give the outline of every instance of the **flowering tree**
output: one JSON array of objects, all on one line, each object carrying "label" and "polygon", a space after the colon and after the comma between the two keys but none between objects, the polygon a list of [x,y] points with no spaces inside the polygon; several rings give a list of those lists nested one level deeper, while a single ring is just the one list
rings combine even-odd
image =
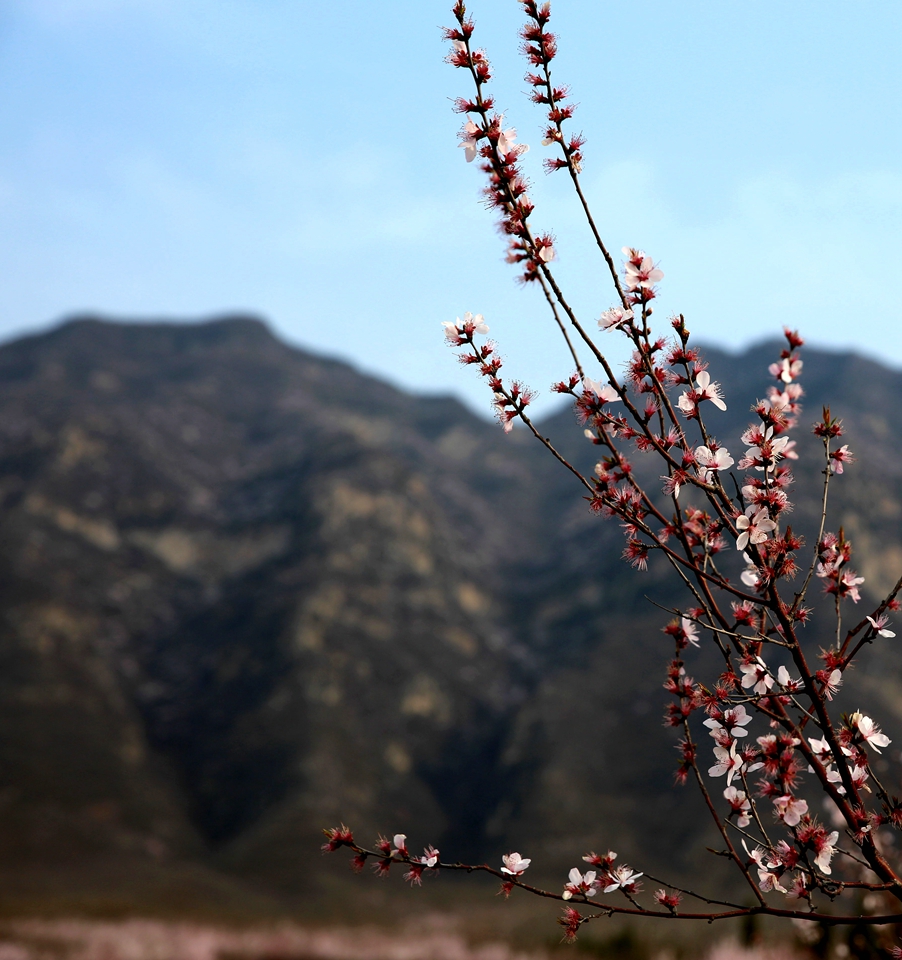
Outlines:
[{"label": "flowering tree", "polygon": [[[619,521],[625,536],[624,558],[642,571],[654,555],[666,559],[686,589],[686,603],[664,628],[674,647],[666,672],[667,723],[681,732],[678,782],[694,781],[721,837],[721,851],[751,891],[751,905],[681,888],[619,863],[614,852],[586,854],[557,892],[530,885],[524,878],[531,860],[511,851],[498,866],[445,862],[431,845],[420,857],[410,853],[403,833],[363,848],[345,826],[328,830],[325,850],[351,847],[356,870],[372,858],[380,875],[403,863],[406,880],[419,885],[426,873],[444,870],[480,871],[498,876],[505,896],[517,889],[563,902],[565,937],[572,939],[585,921],[616,914],[704,921],[763,915],[836,924],[861,923],[854,896],[866,890],[880,907],[868,917],[871,924],[902,922],[902,868],[882,845],[877,828],[902,829],[902,801],[885,790],[869,760],[891,742],[874,719],[860,711],[838,716],[830,703],[860,650],[878,637],[894,637],[888,622],[902,579],[869,615],[843,618],[861,599],[849,539],[826,530],[831,481],[855,458],[839,441],[843,425],[826,408],[813,428],[824,450],[820,524],[813,550],[803,559],[803,541],[786,521],[796,442],[789,438],[801,412],[802,338],[787,328],[785,347],[771,366],[766,398],[756,401],[738,462],[714,435],[717,414],[726,409],[725,393],[706,368],[681,315],[671,318],[668,337],[652,331],[653,302],[663,273],[645,252],[625,246],[622,271],[600,235],[580,184],[584,138],[564,130],[574,111],[567,89],[554,83],[551,68],[557,49],[548,3],[520,0],[527,21],[521,32],[532,101],[545,111],[546,171],[568,174],[612,283],[612,304],[596,321],[601,333],[628,338],[633,352],[623,377],[617,377],[602,348],[575,312],[554,275],[555,239],[536,228],[520,157],[528,150],[497,113],[487,87],[492,76],[488,58],[473,42],[474,26],[461,2],[454,5],[455,26],[446,30],[449,63],[469,74],[474,92],[455,104],[466,119],[459,144],[489,179],[484,193],[508,242],[507,262],[519,265],[522,281],[539,287],[573,359],[574,372],[552,389],[571,398],[587,439],[599,449],[594,475],[585,476],[541,434],[527,414],[531,391],[502,376],[502,364],[481,314],[444,323],[446,339],[488,384],[504,431],[518,419],[579,482],[592,510]],[[803,642],[800,629],[813,615],[805,600],[817,580],[830,598],[832,644],[815,655]],[[721,663],[720,674],[700,681],[687,673],[686,655],[703,643],[713,645]],[[828,801],[832,822],[822,825],[808,804],[818,790]],[[650,485],[639,478],[657,475],[661,480]]]}]

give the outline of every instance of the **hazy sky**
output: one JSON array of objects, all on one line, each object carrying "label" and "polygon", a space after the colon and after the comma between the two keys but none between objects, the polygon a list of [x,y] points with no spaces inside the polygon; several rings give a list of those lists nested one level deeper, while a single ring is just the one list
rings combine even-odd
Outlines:
[{"label": "hazy sky", "polygon": [[[536,290],[518,288],[489,214],[479,204],[481,176],[456,147],[460,118],[450,111],[450,98],[469,91],[464,74],[444,64],[439,27],[451,21],[447,3],[421,0],[4,0],[0,5],[0,335],[7,338],[85,310],[125,317],[196,318],[238,309],[262,314],[289,341],[341,357],[412,388],[455,392],[485,410],[486,392],[442,344],[440,322],[470,310],[484,313],[514,372],[541,390],[569,371],[566,355],[553,338]],[[658,313],[684,312],[694,333],[736,347],[795,325],[815,343],[851,347],[902,365],[902,325],[898,321],[897,265],[902,261],[902,183],[900,47],[901,5],[892,3],[647,0],[643,4],[554,0],[552,23],[562,39],[555,79],[571,84],[580,107],[574,126],[587,134],[585,185],[610,246],[641,245],[665,270]],[[557,232],[561,277],[588,322],[613,303],[562,174],[548,178],[541,171],[540,114],[526,102],[516,32],[522,18],[516,0],[472,0],[478,39],[495,63],[497,101],[528,144],[537,224]]]}]

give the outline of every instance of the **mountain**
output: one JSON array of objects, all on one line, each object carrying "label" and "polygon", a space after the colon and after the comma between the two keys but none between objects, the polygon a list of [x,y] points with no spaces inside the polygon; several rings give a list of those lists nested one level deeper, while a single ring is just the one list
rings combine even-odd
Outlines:
[{"label": "mountain", "polygon": [[[674,737],[661,727],[665,615],[644,598],[671,605],[679,596],[664,568],[637,574],[621,562],[621,532],[588,512],[578,485],[522,430],[507,436],[448,398],[410,396],[338,362],[287,347],[254,318],[232,317],[199,324],[124,324],[86,317],[0,347],[0,721],[0,887],[10,903],[77,896],[80,889],[131,884],[149,898],[191,896],[231,903],[314,895],[342,869],[318,856],[318,829],[344,820],[365,837],[404,829],[415,843],[435,842],[462,860],[527,847],[549,876],[562,874],[586,848],[616,845],[633,860],[684,873],[701,869],[691,850],[707,829],[695,795],[672,787]],[[902,376],[856,356],[806,352],[807,423],[829,397],[860,460],[836,482],[835,514],[862,551],[859,567],[877,591],[902,570],[902,458],[893,443]],[[748,416],[742,406],[764,392],[775,347],[766,345],[738,356],[706,351],[731,403],[717,434],[735,453]],[[887,644],[855,680],[888,729],[902,731],[899,660]],[[813,438],[801,442],[796,522],[810,532],[817,517],[818,466]],[[567,410],[541,425],[574,462],[591,471],[594,451]]]}]

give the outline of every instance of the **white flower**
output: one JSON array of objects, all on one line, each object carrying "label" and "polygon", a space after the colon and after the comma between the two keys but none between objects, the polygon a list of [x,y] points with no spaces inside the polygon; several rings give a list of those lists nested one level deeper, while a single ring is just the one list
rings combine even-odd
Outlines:
[{"label": "white flower", "polygon": [[842,783],[842,778],[839,770],[831,765],[831,766],[826,769],[826,777],[827,781],[836,785],[837,793],[841,795],[846,795],[846,790]]},{"label": "white flower", "polygon": [[596,871],[587,871],[585,875],[581,874],[578,868],[574,866],[568,874],[570,882],[577,886],[584,884],[587,886],[591,886],[595,883]]},{"label": "white flower", "polygon": [[746,564],[746,568],[741,574],[740,579],[745,585],[753,588],[757,587],[759,580],[759,574],[758,569],[754,562],[746,552],[743,557]]},{"label": "white flower", "polygon": [[740,533],[737,539],[737,550],[744,551],[750,543],[757,544],[766,541],[769,533],[776,529],[777,523],[770,519],[766,507],[762,507],[755,512],[755,506],[747,507],[746,513],[736,518],[736,526]]},{"label": "white flower", "polygon": [[835,845],[838,839],[838,831],[833,831],[826,837],[822,847],[818,852],[815,858],[815,863],[822,872],[827,875],[831,875],[831,862],[832,858],[835,853]]},{"label": "white flower", "polygon": [[843,677],[840,669],[836,668],[831,673],[825,683],[824,692],[828,700],[832,700],[834,696],[838,691],[842,683]]},{"label": "white flower", "polygon": [[698,400],[708,399],[717,407],[724,412],[727,408],[723,398],[722,390],[717,382],[712,383],[710,375],[707,371],[702,371],[696,374],[695,379],[698,389]]},{"label": "white flower", "polygon": [[697,627],[695,623],[685,617],[681,617],[681,628],[685,636],[686,641],[697,648],[699,647],[699,640],[697,632]]},{"label": "white flower", "polygon": [[766,665],[761,658],[757,657],[752,663],[740,664],[740,669],[743,674],[741,684],[743,688],[752,688],[754,693],[764,696],[774,683],[773,679],[768,672]]},{"label": "white flower", "polygon": [[501,872],[514,876],[521,874],[529,867],[531,860],[522,858],[518,852],[514,852],[502,856],[502,860],[505,865],[501,868]]},{"label": "white flower", "polygon": [[630,886],[644,874],[634,872],[625,864],[614,867],[609,873],[611,882],[604,887],[604,893],[608,893],[620,888],[626,888]]},{"label": "white flower", "polygon": [[562,898],[568,900],[576,893],[581,893],[588,897],[594,896],[597,891],[596,880],[596,871],[587,871],[585,875],[581,874],[578,868],[574,867],[569,874],[569,882],[565,888]]},{"label": "white flower", "polygon": [[779,875],[771,871],[779,869],[782,865],[777,861],[764,862],[769,852],[759,846],[753,851],[749,851],[746,841],[742,839],[742,844],[751,860],[756,865],[759,879],[759,887],[764,893],[774,889],[786,894],[786,888],[779,883]]},{"label": "white flower", "polygon": [[781,665],[778,670],[777,677],[777,681],[783,688],[789,692],[794,692],[802,687],[801,679],[792,680],[786,667]]},{"label": "white flower", "polygon": [[[485,324],[483,316],[479,314],[474,315],[469,312],[465,312],[463,320],[463,325],[467,325],[471,323],[474,325],[474,332],[483,335],[488,334],[489,330],[488,326]],[[460,324],[459,319],[457,324]]]},{"label": "white flower", "polygon": [[624,309],[620,307],[615,306],[603,312],[598,321],[599,328],[603,330],[609,330],[620,327],[632,319],[634,315],[631,308]]},{"label": "white flower", "polygon": [[713,737],[718,729],[726,729],[731,737],[736,738],[747,736],[749,732],[744,728],[751,722],[752,717],[746,710],[744,705],[740,704],[724,711],[722,718],[723,722],[710,718],[704,721],[704,725],[710,729]]},{"label": "white flower", "polygon": [[758,869],[759,881],[759,888],[763,892],[768,892],[771,890],[776,890],[786,895],[788,889],[780,883],[778,873],[771,872],[771,868],[775,868],[780,865],[774,863]]},{"label": "white flower", "polygon": [[743,761],[736,753],[736,746],[735,742],[730,745],[729,750],[717,745],[713,749],[717,763],[708,769],[709,776],[717,777],[727,774],[727,785],[731,784],[733,779],[741,770],[743,766]]},{"label": "white flower", "polygon": [[881,636],[886,637],[895,637],[896,633],[885,628],[888,622],[888,618],[884,615],[882,615],[876,619],[869,616],[866,617],[875,631]]},{"label": "white flower", "polygon": [[595,381],[588,377],[584,377],[582,382],[584,390],[593,392],[601,402],[610,402],[620,400],[618,393],[611,385],[607,384],[602,385],[599,381]]},{"label": "white flower", "polygon": [[821,739],[809,738],[809,742],[812,751],[817,759],[826,766],[833,762],[833,756],[830,747],[826,738]]},{"label": "white flower", "polygon": [[429,868],[435,867],[439,860],[439,850],[431,846],[424,849],[424,855],[418,859],[418,862]]},{"label": "white flower", "polygon": [[852,724],[857,727],[859,733],[868,744],[870,746],[879,753],[882,752],[880,748],[884,748],[892,742],[885,734],[881,733],[878,725],[870,718],[856,711],[850,718]]},{"label": "white flower", "polygon": [[402,834],[394,835],[392,842],[394,846],[398,852],[406,851],[406,835]]},{"label": "white flower", "polygon": [[707,446],[698,446],[694,452],[696,461],[701,468],[700,475],[703,482],[710,482],[710,471],[726,469],[733,465],[735,461],[724,447],[715,450]]},{"label": "white flower", "polygon": [[464,335],[465,329],[468,325],[472,325],[473,333],[478,333],[484,335],[489,332],[489,328],[485,322],[481,314],[473,314],[470,312],[466,312],[462,320],[458,317],[455,322],[445,321],[441,324],[445,329],[445,335],[447,339],[453,343],[456,343],[460,337]]}]

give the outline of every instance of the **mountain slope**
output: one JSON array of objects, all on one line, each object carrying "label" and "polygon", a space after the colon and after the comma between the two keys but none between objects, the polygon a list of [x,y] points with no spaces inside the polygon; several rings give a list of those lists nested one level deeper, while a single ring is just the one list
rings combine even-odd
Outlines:
[{"label": "mountain slope", "polygon": [[[462,858],[528,846],[543,871],[556,876],[587,848],[616,844],[629,857],[685,872],[700,869],[690,852],[707,827],[694,795],[672,788],[673,736],[661,728],[664,614],[645,599],[673,605],[680,598],[664,568],[637,574],[621,563],[621,531],[589,513],[576,482],[521,430],[507,436],[448,398],[414,398],[340,364],[284,346],[256,319],[230,318],[197,325],[124,324],[86,318],[0,348],[0,610],[2,634],[0,777],[2,861],[16,870],[99,858],[128,859],[165,878],[192,864],[273,890],[306,890],[335,865],[318,859],[318,828],[344,819],[363,835],[407,829],[415,843],[433,841]],[[876,591],[902,569],[902,457],[891,441],[902,376],[858,358],[809,351],[806,356],[807,422],[830,399],[861,462],[836,481],[836,516],[864,549],[860,567]],[[773,345],[738,356],[706,351],[730,404],[715,430],[735,454],[751,400],[764,393]],[[850,687],[882,705],[885,727],[902,732],[898,658],[887,644]],[[810,536],[817,512],[817,447],[802,431],[795,523]],[[542,427],[584,470],[591,470],[594,450],[566,410]]]}]

